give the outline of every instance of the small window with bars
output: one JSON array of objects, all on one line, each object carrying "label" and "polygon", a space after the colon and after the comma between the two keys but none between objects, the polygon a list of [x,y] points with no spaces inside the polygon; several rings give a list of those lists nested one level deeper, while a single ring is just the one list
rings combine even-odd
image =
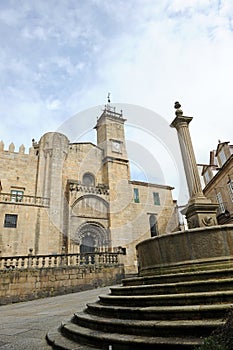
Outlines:
[{"label": "small window with bars", "polygon": [[11,190],[11,202],[22,202],[23,200],[23,195],[25,193],[21,190]]},{"label": "small window with bars", "polygon": [[17,226],[17,220],[18,216],[14,214],[5,214],[4,227],[11,228],[16,228]]},{"label": "small window with bars", "polygon": [[135,203],[139,203],[140,202],[139,197],[139,192],[138,188],[134,188],[134,201]]},{"label": "small window with bars", "polygon": [[153,192],[153,197],[154,205],[160,205],[160,198],[159,193],[155,192]]}]

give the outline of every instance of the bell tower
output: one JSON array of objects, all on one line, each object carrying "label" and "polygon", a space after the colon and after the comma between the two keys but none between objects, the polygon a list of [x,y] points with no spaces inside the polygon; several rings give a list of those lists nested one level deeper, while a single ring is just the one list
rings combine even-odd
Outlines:
[{"label": "bell tower", "polygon": [[126,119],[123,118],[123,112],[116,112],[116,108],[106,104],[102,114],[98,119],[95,128],[97,131],[97,144],[103,151],[103,174],[104,182],[108,183],[115,179],[116,182],[119,179],[130,180],[129,167],[129,162],[126,149],[124,126]]}]

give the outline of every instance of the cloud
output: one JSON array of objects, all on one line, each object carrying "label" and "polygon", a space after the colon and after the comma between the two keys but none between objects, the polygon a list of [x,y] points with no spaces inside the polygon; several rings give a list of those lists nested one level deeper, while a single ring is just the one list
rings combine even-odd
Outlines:
[{"label": "cloud", "polygon": [[[233,35],[232,22],[233,4],[228,1],[193,0],[155,1],[150,0],[138,1],[109,0],[68,1],[42,0],[34,2],[27,0],[12,2],[3,1],[0,5],[0,36],[1,40],[0,69],[1,138],[5,141],[14,138],[16,143],[29,143],[32,137],[37,139],[45,132],[52,129],[56,130],[63,121],[83,109],[106,102],[107,92],[111,91],[112,103],[120,102],[139,105],[152,109],[170,123],[174,117],[173,102],[180,99],[184,113],[194,117],[190,129],[198,162],[208,162],[209,150],[215,148],[218,139],[232,141],[231,111],[233,110],[233,102],[231,94],[233,77],[233,50],[232,43]],[[94,126],[97,115],[93,115]]]}]

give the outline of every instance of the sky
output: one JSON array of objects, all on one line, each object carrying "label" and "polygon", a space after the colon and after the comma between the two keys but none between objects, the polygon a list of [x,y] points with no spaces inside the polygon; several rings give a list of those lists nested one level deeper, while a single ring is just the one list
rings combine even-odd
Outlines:
[{"label": "sky", "polygon": [[[167,123],[168,128],[174,117],[174,101],[180,101],[184,115],[193,116],[190,128],[197,163],[209,163],[209,150],[215,149],[219,140],[232,142],[232,126],[233,100],[232,94],[233,74],[233,1],[229,0],[67,0],[0,0],[0,113],[1,119],[0,136],[7,150],[9,144],[13,141],[17,149],[22,143],[28,148],[33,137],[37,142],[45,132],[60,130],[75,116],[83,119],[82,111],[89,110],[88,118],[95,124],[98,112],[107,101],[107,94],[111,91],[111,105],[123,106],[123,112],[128,111],[127,106],[136,106],[153,112]],[[128,129],[126,135],[138,137],[134,121],[130,114],[126,116],[128,125],[134,124],[134,130]],[[149,118],[145,118],[147,136],[153,122]],[[169,185],[176,184],[175,174],[169,178]],[[156,159],[159,164],[165,156],[161,150],[161,160],[157,154]],[[145,146],[151,148],[149,153],[153,153],[153,146]],[[156,120],[152,128],[156,129]],[[173,129],[173,138],[177,137]]]}]

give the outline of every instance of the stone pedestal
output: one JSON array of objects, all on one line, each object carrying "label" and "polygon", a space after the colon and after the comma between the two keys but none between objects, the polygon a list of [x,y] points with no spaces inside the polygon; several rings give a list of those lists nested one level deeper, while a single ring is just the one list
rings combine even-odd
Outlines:
[{"label": "stone pedestal", "polygon": [[218,206],[217,204],[211,203],[211,201],[205,203],[204,202],[200,203],[194,203],[190,204],[187,206],[185,215],[186,215],[188,226],[190,228],[201,227],[217,225],[216,212],[216,210]]}]

